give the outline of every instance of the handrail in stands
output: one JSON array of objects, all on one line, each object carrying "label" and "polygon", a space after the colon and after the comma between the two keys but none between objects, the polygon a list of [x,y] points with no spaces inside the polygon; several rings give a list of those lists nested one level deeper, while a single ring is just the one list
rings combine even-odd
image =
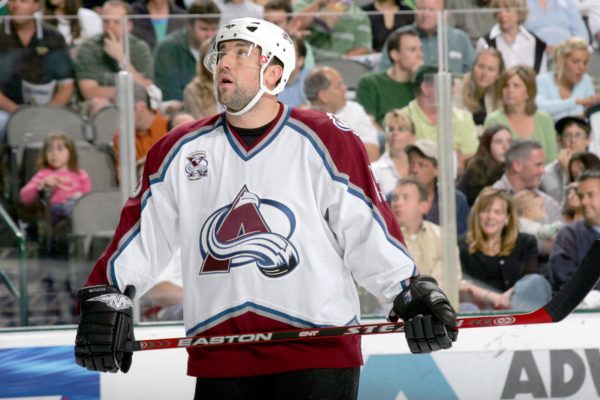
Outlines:
[{"label": "handrail in stands", "polygon": [[25,237],[2,204],[0,204],[0,216],[8,226],[16,239],[19,252],[19,290],[18,292],[9,278],[0,270],[0,276],[6,284],[11,292],[20,300],[20,316],[21,326],[28,326],[29,315],[27,282],[26,253]]}]

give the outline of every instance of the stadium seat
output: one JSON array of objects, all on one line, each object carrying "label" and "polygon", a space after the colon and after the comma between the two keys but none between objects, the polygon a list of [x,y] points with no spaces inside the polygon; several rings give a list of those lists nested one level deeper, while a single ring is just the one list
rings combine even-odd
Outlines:
[{"label": "stadium seat", "polygon": [[349,90],[352,91],[356,90],[358,82],[363,75],[369,72],[369,68],[367,65],[357,61],[349,59],[334,58],[319,61],[316,66],[328,66],[337,70],[343,78],[344,82]]},{"label": "stadium seat", "polygon": [[92,127],[93,136],[92,141],[94,144],[100,148],[109,147],[112,145],[113,137],[119,123],[119,112],[117,107],[113,106],[109,106],[98,111],[95,115],[91,117],[90,123]]}]

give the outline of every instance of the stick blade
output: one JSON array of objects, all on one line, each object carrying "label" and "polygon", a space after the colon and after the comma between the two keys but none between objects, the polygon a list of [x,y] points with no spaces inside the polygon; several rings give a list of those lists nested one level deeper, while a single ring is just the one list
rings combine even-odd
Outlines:
[{"label": "stick blade", "polygon": [[552,322],[557,322],[562,320],[570,314],[581,302],[597,283],[600,277],[600,239],[596,239],[592,244],[579,266],[568,281],[562,287],[546,306],[543,307],[552,318]]}]

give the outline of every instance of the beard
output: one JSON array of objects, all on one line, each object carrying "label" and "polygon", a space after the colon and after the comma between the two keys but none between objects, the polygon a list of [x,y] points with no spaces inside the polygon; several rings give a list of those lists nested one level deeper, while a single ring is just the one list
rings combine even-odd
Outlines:
[{"label": "beard", "polygon": [[244,107],[252,100],[256,93],[256,91],[251,91],[250,89],[240,88],[238,85],[234,88],[230,88],[225,92],[221,89],[217,89],[217,96],[219,103],[226,107],[229,110],[233,111],[233,112],[241,110]]}]

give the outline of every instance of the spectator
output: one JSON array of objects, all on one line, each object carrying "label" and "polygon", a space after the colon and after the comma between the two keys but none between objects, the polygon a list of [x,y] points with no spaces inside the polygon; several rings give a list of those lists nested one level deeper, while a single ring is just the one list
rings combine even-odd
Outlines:
[{"label": "spectator", "polygon": [[[415,263],[419,265],[419,270],[421,274],[433,276],[443,289],[447,290],[447,282],[443,279],[442,258],[442,242],[441,231],[439,226],[423,218],[428,209],[428,195],[426,186],[418,180],[413,178],[401,178],[393,191],[391,208],[395,218],[401,228],[406,245]],[[458,262],[458,248],[455,262],[458,272],[457,278],[460,282],[461,274]]]},{"label": "spectator", "polygon": [[507,126],[513,135],[513,139],[533,139],[541,143],[544,149],[545,157],[544,163],[548,164],[556,159],[557,153],[556,133],[554,129],[554,124],[551,118],[546,112],[537,110],[535,99],[537,91],[534,72],[531,68],[524,66],[517,66],[509,69],[502,77],[500,85],[502,89],[502,98],[503,104],[502,109],[493,112],[486,118],[484,126],[495,124],[502,124]]},{"label": "spectator", "polygon": [[263,18],[263,6],[256,3],[250,0],[218,0],[217,4],[221,11],[221,25],[226,25],[231,19],[246,17]]},{"label": "spectator", "polygon": [[572,155],[568,165],[569,180],[571,183],[578,181],[581,176],[585,171],[592,170],[600,170],[600,160],[595,154],[588,152],[580,152]]},{"label": "spectator", "polygon": [[497,109],[501,106],[500,91],[500,78],[504,73],[504,66],[501,54],[494,48],[487,48],[479,51],[476,55],[475,61],[470,72],[466,73],[454,86],[454,105],[459,108],[463,109],[472,113],[475,125],[479,128],[483,126],[486,116]]},{"label": "spectator", "polygon": [[147,44],[129,33],[129,59],[124,52],[122,34],[131,30],[132,22],[127,20],[127,26],[123,25],[125,17],[130,14],[131,6],[120,0],[109,0],[102,6],[103,26],[103,33],[83,41],[77,53],[75,64],[78,86],[83,99],[87,101],[92,110],[97,110],[116,101],[115,74],[121,70],[127,70],[132,76],[135,83],[144,87],[153,86],[153,65],[151,53]]},{"label": "spectator", "polygon": [[[199,119],[215,114],[219,108],[215,93],[215,87],[212,75],[206,68],[203,62],[197,63],[197,70],[196,75],[189,84],[187,84],[184,90],[184,108],[194,116],[194,118]],[[210,40],[207,40],[201,45],[199,58],[201,61],[205,57],[210,47]]]},{"label": "spectator", "polygon": [[184,28],[186,24],[186,18],[177,18],[182,16],[186,13],[184,9],[180,8],[169,0],[136,0],[132,5],[132,13],[140,16],[133,19],[133,28],[132,33],[137,37],[142,39],[149,45],[150,49],[154,49],[158,43],[162,41],[167,35],[177,30]]},{"label": "spectator", "polygon": [[554,237],[556,233],[563,225],[563,221],[558,221],[548,224],[543,223],[545,216],[543,204],[543,199],[538,192],[526,189],[514,195],[514,200],[515,206],[519,220],[519,231],[523,233],[527,233],[536,237],[541,252],[545,254],[549,254]]},{"label": "spectator", "polygon": [[492,0],[491,7],[500,10],[495,13],[496,20],[499,22],[491,28],[490,32],[479,39],[476,46],[478,51],[482,49],[492,47],[498,49],[502,55],[505,68],[511,68],[517,65],[525,65],[532,68],[538,73],[546,72],[548,61],[546,51],[546,43],[531,32],[524,28],[523,24],[527,17],[528,12],[526,0]]},{"label": "spectator", "polygon": [[333,68],[324,66],[313,69],[305,80],[304,88],[307,97],[311,105],[311,108],[321,110],[327,113],[334,114],[341,118],[343,121],[336,120],[337,123],[344,124],[344,128],[348,130],[353,130],[361,139],[367,151],[371,162],[379,158],[379,148],[377,136],[377,131],[367,114],[360,104],[346,99],[346,93],[347,89],[339,72]]},{"label": "spectator", "polygon": [[503,175],[505,166],[505,155],[512,142],[512,135],[505,126],[497,124],[487,127],[479,138],[479,146],[477,151],[473,157],[467,160],[464,173],[460,177],[457,184],[457,188],[466,195],[467,203],[472,206],[480,192],[484,187],[492,185]]},{"label": "spectator", "polygon": [[405,148],[415,142],[414,126],[411,120],[404,114],[397,110],[393,110],[388,112],[384,118],[383,123],[387,146],[386,150],[378,160],[371,164],[371,168],[383,192],[387,197],[394,189],[399,179],[409,176],[409,163]]},{"label": "spectator", "polygon": [[554,198],[558,203],[562,204],[564,198],[565,190],[570,180],[569,179],[568,167],[572,156],[577,153],[586,151],[590,141],[590,127],[588,121],[582,117],[572,116],[562,118],[556,122],[555,126],[558,136],[558,141],[560,148],[557,159],[552,162],[545,167],[545,172],[541,180],[540,189]]},{"label": "spectator", "polygon": [[579,0],[576,2],[579,13],[586,17],[587,17],[587,24],[592,37],[591,38],[592,43],[594,48],[598,49],[600,42],[600,0]]},{"label": "spectator", "polygon": [[453,27],[463,31],[469,36],[470,40],[474,43],[482,36],[489,32],[490,26],[494,26],[494,14],[490,11],[490,0],[445,0],[445,10],[449,10],[448,17],[448,24]]},{"label": "spectator", "polygon": [[561,220],[561,216],[560,207],[557,201],[545,193],[538,190],[539,185],[544,172],[544,150],[542,146],[539,142],[532,140],[519,140],[512,143],[505,156],[505,172],[501,178],[493,185],[494,188],[507,190],[512,195],[526,189],[533,190],[539,193],[544,200],[544,209],[546,217],[543,221],[545,223],[552,223]]},{"label": "spectator", "polygon": [[576,7],[575,1],[571,0],[527,0],[529,12],[528,17],[524,24],[527,29],[535,34],[549,45],[548,52],[553,53],[555,47],[561,42],[575,36],[582,38],[589,43],[589,38],[587,29],[583,20]]},{"label": "spectator", "polygon": [[522,311],[529,311],[539,308],[548,302],[551,297],[551,287],[547,280],[541,275],[535,238],[528,234],[518,232],[518,221],[512,198],[506,191],[487,187],[480,193],[469,216],[469,228],[467,234],[459,240],[460,256],[463,274],[474,281],[463,284],[462,291],[471,294],[472,300],[483,309],[508,309]]},{"label": "spectator", "polygon": [[294,10],[300,14],[295,19],[298,23],[298,30],[308,29],[311,33],[304,39],[309,42],[313,49],[316,62],[330,58],[352,57],[371,53],[372,37],[370,18],[364,12],[350,0],[337,1],[333,0],[298,0],[294,5]]},{"label": "spectator", "polygon": [[[417,139],[429,139],[433,141],[437,140],[438,131],[437,120],[437,109],[434,80],[434,76],[437,72],[437,67],[424,65],[416,71],[413,81],[413,90],[416,98],[400,111],[407,114],[415,126],[415,132]],[[471,156],[476,152],[478,145],[476,130],[471,114],[452,106],[452,129],[454,137],[454,148],[456,152],[458,162],[456,166],[459,172],[462,172],[465,160]]]},{"label": "spectator", "polygon": [[[292,18],[293,11],[291,3],[289,0],[269,0],[264,6],[264,13],[263,18],[268,21],[278,26],[288,33],[292,38],[296,37],[304,39],[303,38],[307,32],[298,30],[300,21],[296,18]],[[315,65],[314,54],[311,46],[307,41],[303,40],[306,50],[306,54],[304,57],[304,67],[308,70],[312,69]]]},{"label": "spectator", "polygon": [[600,95],[595,94],[594,85],[591,78],[587,73],[588,65],[590,56],[587,42],[580,38],[574,37],[561,42],[556,49],[555,54],[556,63],[554,72],[549,72],[538,75],[536,79],[538,90],[536,101],[537,106],[548,113],[555,121],[569,115],[583,115],[585,109],[600,102]]},{"label": "spectator", "polygon": [[305,65],[305,58],[307,53],[307,49],[304,40],[299,37],[292,37],[296,54],[295,67],[291,74],[287,84],[283,91],[278,94],[278,100],[284,104],[293,107],[307,106],[308,102],[304,89],[304,82],[310,71]]},{"label": "spectator", "polygon": [[6,130],[6,124],[11,113],[17,110],[20,105],[27,104],[50,104],[63,106],[69,104],[74,88],[74,74],[73,67],[64,38],[55,28],[34,18],[34,14],[40,10],[39,0],[20,0],[8,2],[10,19],[4,19],[0,25],[0,143],[5,142]]},{"label": "spectator", "polygon": [[[583,173],[578,182],[578,193],[583,211],[583,220],[568,224],[559,231],[554,241],[550,255],[549,264],[553,274],[555,289],[559,289],[571,276],[579,266],[583,258],[594,240],[600,238],[600,170],[590,170]],[[595,285],[594,290],[600,290],[600,282]]]},{"label": "spectator", "polygon": [[400,0],[375,0],[374,2],[366,4],[361,8],[368,13],[371,23],[371,27],[373,39],[371,48],[376,52],[381,52],[384,44],[392,32],[396,29],[409,24],[413,24],[414,16],[411,8],[407,6]]},{"label": "spectator", "polygon": [[563,220],[565,224],[568,224],[576,221],[583,220],[583,211],[580,200],[577,192],[578,184],[577,182],[573,182],[568,184],[563,205],[562,212]]},{"label": "spectator", "polygon": [[[411,175],[425,185],[427,189],[427,198],[428,210],[425,215],[425,219],[436,224],[440,225],[440,216],[438,190],[438,165],[437,161],[438,149],[436,143],[430,140],[418,140],[413,144],[407,146],[405,150],[409,159],[409,170]],[[462,192],[456,190],[455,198],[456,208],[456,218],[457,232],[459,235],[464,233],[467,228],[467,220],[469,212],[469,207],[467,203],[466,198]]]},{"label": "spectator", "polygon": [[200,56],[200,48],[203,42],[210,39],[215,35],[219,22],[218,14],[221,12],[212,0],[204,0],[193,3],[188,10],[189,17],[185,28],[172,32],[161,42],[157,46],[154,53],[155,75],[156,84],[162,91],[164,100],[172,100],[183,101],[183,92],[187,84],[193,79],[196,74],[197,65],[202,63]]},{"label": "spectator", "polygon": [[82,7],[80,0],[45,0],[44,15],[48,17],[54,16],[54,19],[45,19],[48,23],[56,27],[59,31],[63,35],[68,46],[73,47],[79,45],[83,40],[98,34],[102,32],[102,19],[95,11]]},{"label": "spectator", "polygon": [[92,186],[90,178],[85,170],[79,168],[77,152],[74,142],[70,136],[61,132],[50,132],[44,143],[42,150],[39,154],[36,166],[37,171],[20,192],[20,199],[25,205],[30,205],[41,199],[46,204],[46,225],[44,230],[46,234],[46,251],[53,256],[67,256],[69,243],[67,235],[70,231],[72,213],[76,200],[84,194],[92,190]]},{"label": "spectator", "polygon": [[[167,134],[168,120],[157,110],[151,105],[150,98],[145,88],[136,84],[134,91],[134,102],[135,144],[136,164],[138,169],[144,164],[146,156],[151,147],[160,139]],[[115,157],[115,165],[117,172],[117,177],[119,172],[119,154],[120,146],[118,129],[113,136],[113,149]]]},{"label": "spectator", "polygon": [[413,29],[395,33],[390,37],[388,50],[392,65],[385,72],[373,72],[362,77],[357,84],[356,99],[375,120],[380,127],[383,119],[388,111],[406,106],[414,98],[411,81],[415,71],[423,64],[423,56],[421,48],[421,43],[417,34]]},{"label": "spectator", "polygon": [[[437,20],[438,13],[442,11],[444,7],[444,0],[416,0],[416,6],[417,12],[415,16],[415,23],[399,28],[395,32],[412,29],[417,31],[422,45],[424,60],[425,64],[435,65],[439,64],[438,57]],[[448,62],[450,72],[456,75],[461,75],[469,71],[474,59],[474,52],[472,43],[466,33],[456,28],[449,27],[446,32],[448,47]],[[388,43],[386,42],[382,49],[382,56],[379,68],[382,72],[386,70],[391,66],[391,61],[388,55]]]},{"label": "spectator", "polygon": [[171,117],[168,124],[167,129],[169,131],[180,125],[190,122],[192,122],[196,120],[193,115],[184,111],[180,111],[171,116]]}]

